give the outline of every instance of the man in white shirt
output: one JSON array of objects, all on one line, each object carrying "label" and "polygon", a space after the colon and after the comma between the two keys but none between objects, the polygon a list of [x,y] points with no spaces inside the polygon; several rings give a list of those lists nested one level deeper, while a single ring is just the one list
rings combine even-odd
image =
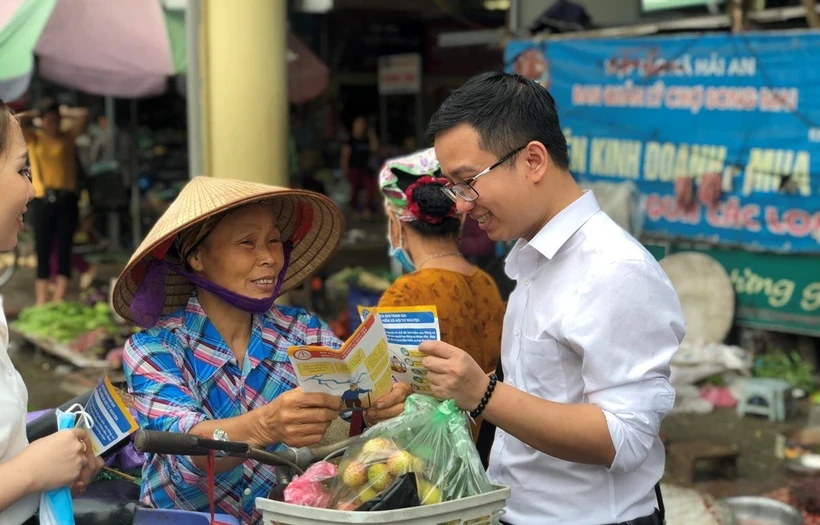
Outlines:
[{"label": "man in white shirt", "polygon": [[489,73],[475,77],[453,93],[433,116],[429,130],[443,174],[453,184],[447,188],[459,211],[475,218],[493,241],[519,240],[506,260],[506,273],[518,283],[509,300],[502,339],[503,384],[486,375],[465,351],[438,341],[421,345],[435,396],[449,399],[498,427],[488,469],[490,480],[512,488],[504,520],[513,525],[548,525],[661,524],[654,488],[664,473],[665,453],[658,435],[661,421],[673,406],[674,391],[669,382],[669,363],[686,331],[678,298],[668,278],[645,248],[601,211],[592,192],[582,192],[569,172],[567,147],[551,95],[537,83],[516,75]]}]

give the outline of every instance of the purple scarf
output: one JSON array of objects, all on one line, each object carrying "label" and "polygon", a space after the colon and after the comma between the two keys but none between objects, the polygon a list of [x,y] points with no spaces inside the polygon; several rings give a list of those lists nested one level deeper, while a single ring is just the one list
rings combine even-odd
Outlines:
[{"label": "purple scarf", "polygon": [[229,290],[198,275],[187,271],[183,266],[171,263],[165,260],[155,259],[149,263],[142,281],[130,305],[133,319],[136,324],[143,328],[150,328],[156,325],[162,315],[165,305],[166,279],[169,270],[188,279],[192,284],[216,296],[226,303],[240,310],[253,314],[262,314],[270,310],[279,294],[280,289],[288,270],[293,243],[289,240],[283,244],[284,264],[278,276],[273,294],[269,298],[259,299],[254,299]]}]

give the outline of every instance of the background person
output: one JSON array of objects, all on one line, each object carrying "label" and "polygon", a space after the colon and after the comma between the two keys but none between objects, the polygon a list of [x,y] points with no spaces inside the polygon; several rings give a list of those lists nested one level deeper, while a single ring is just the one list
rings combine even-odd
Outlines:
[{"label": "background person", "polygon": [[[350,137],[347,142],[342,146],[340,168],[347,178],[351,188],[350,207],[356,220],[362,218],[369,220],[376,205],[376,176],[370,168],[371,157],[379,151],[379,144],[375,133],[364,116],[357,116],[352,123]],[[360,193],[364,189],[365,197],[364,203],[360,204]]]},{"label": "background person", "polygon": [[[381,296],[378,306],[416,306],[435,305],[439,316],[441,340],[465,348],[485,372],[495,371],[500,355],[501,333],[505,308],[495,282],[487,273],[469,263],[459,251],[458,242],[463,220],[456,211],[455,203],[441,191],[448,182],[440,177],[439,164],[433,149],[429,148],[420,152],[388,161],[380,174],[379,182],[388,218],[388,237],[391,255],[399,261],[408,273],[396,280]],[[483,419],[478,418],[471,429],[475,441],[478,437]],[[490,448],[479,449],[482,460],[486,461]]]},{"label": "background person", "polygon": [[[58,303],[64,299],[71,274],[71,259],[74,232],[79,218],[79,164],[75,144],[77,137],[84,132],[88,122],[88,110],[81,108],[69,108],[52,103],[41,112],[33,111],[25,112],[18,115],[24,126],[40,116],[41,126],[35,129],[23,128],[26,139],[36,195],[33,205],[33,221],[37,259],[37,279],[35,283],[35,294],[36,304],[41,305],[47,303],[50,272],[50,258],[55,241],[58,261],[58,271],[51,300]],[[62,128],[64,118],[70,122],[66,130]]]}]

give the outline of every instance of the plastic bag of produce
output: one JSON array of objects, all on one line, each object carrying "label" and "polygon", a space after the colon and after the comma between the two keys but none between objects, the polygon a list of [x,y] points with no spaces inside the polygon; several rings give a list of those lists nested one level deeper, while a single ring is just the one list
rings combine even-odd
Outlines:
[{"label": "plastic bag of produce", "polygon": [[451,501],[492,491],[492,486],[487,478],[470,433],[466,414],[456,407],[453,401],[438,402],[431,397],[415,394],[407,398],[404,414],[368,429],[347,451],[339,467],[339,473],[332,486],[332,507],[341,510],[386,510]]}]

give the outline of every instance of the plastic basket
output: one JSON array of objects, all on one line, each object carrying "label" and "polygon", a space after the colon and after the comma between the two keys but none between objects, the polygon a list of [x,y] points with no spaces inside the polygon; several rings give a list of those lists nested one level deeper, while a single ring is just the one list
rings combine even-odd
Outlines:
[{"label": "plastic basket", "polygon": [[358,306],[376,306],[383,292],[374,292],[350,285],[348,289],[348,306],[350,313],[350,332],[355,331],[361,323],[358,311]]},{"label": "plastic basket", "polygon": [[357,524],[420,525],[490,525],[497,522],[496,518],[503,515],[506,502],[511,490],[505,486],[495,486],[495,490],[488,493],[434,505],[387,511],[361,512],[349,512],[300,506],[261,498],[256,499],[256,508],[262,512],[265,525],[324,525],[340,523]]}]

